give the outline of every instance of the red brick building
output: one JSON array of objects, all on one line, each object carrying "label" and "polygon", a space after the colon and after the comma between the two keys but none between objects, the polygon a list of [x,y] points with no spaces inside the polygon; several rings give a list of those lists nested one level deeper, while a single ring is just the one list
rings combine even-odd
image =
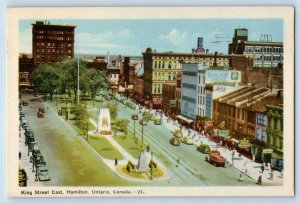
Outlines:
[{"label": "red brick building", "polygon": [[56,25],[52,24],[48,21],[36,21],[36,23],[32,24],[32,46],[33,62],[34,66],[38,66],[40,64],[51,64],[62,60],[68,58],[74,58],[74,30],[76,26],[68,25]]}]

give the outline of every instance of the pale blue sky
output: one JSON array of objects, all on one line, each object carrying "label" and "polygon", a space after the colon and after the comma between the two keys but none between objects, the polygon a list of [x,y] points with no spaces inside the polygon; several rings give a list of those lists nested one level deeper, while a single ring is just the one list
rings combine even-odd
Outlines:
[{"label": "pale blue sky", "polygon": [[[221,53],[227,53],[229,40],[231,42],[234,31],[234,29],[239,27],[248,29],[249,40],[260,40],[261,34],[271,34],[273,41],[283,41],[283,21],[280,19],[190,19],[180,20],[174,19],[144,20],[139,20],[51,20],[51,24],[69,24],[76,25],[75,34],[75,54],[106,54],[108,50],[111,54],[134,55],[139,55],[149,47],[158,51],[168,51],[190,53],[191,49],[197,47],[197,37],[200,36],[204,37],[204,48],[208,48],[211,53],[217,51]],[[20,21],[20,52],[31,53],[31,25],[35,20]]]}]

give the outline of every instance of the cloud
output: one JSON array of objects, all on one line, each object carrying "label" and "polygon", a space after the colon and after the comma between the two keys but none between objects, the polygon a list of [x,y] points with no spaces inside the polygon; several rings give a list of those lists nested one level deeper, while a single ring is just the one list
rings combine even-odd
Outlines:
[{"label": "cloud", "polygon": [[182,32],[179,31],[175,29],[171,30],[169,34],[163,35],[165,34],[161,34],[158,39],[167,40],[173,44],[175,45],[179,45],[185,42],[187,38],[188,33],[186,31]]},{"label": "cloud", "polygon": [[224,39],[229,38],[229,36],[225,31],[218,28],[217,28],[213,30],[210,35],[215,39]]},{"label": "cloud", "polygon": [[116,34],[117,36],[124,37],[129,37],[129,38],[134,36],[135,35],[128,30],[129,29],[125,29],[121,31]]}]

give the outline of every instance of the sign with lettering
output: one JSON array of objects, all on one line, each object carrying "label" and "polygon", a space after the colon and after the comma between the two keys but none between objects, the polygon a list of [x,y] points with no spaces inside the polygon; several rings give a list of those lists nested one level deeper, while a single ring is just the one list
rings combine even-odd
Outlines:
[{"label": "sign with lettering", "polygon": [[221,82],[241,82],[241,73],[240,71],[224,70],[207,70],[205,74],[206,74],[206,84],[210,83]]}]

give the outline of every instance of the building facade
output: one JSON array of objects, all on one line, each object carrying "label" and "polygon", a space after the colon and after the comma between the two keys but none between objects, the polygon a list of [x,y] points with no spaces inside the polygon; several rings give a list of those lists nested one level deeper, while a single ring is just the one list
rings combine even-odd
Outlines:
[{"label": "building facade", "polygon": [[74,30],[76,26],[66,25],[54,25],[47,21],[36,21],[36,23],[32,24],[32,46],[33,60],[34,66],[38,66],[40,64],[51,64],[62,60],[68,58],[74,58]]},{"label": "building facade", "polygon": [[196,63],[205,66],[230,66],[233,70],[247,69],[250,64],[248,57],[241,55],[229,55],[214,53],[216,54],[196,53],[198,54],[192,53],[154,52],[151,48],[147,48],[147,50],[143,53],[144,67],[144,80],[145,84],[144,93],[145,98],[150,100],[157,99],[161,99],[163,90],[163,83],[167,82],[176,84],[176,78],[178,73],[182,72],[182,63]]},{"label": "building facade", "polygon": [[174,114],[176,114],[176,88],[177,84],[172,83],[170,84],[168,83],[164,83],[163,86],[163,90],[162,105],[162,109],[165,114],[169,116],[171,116]]},{"label": "building facade", "polygon": [[19,88],[22,89],[27,89],[32,87],[32,80],[33,64],[33,60],[32,55],[25,54],[21,54],[19,57]]},{"label": "building facade", "polygon": [[283,42],[273,42],[271,36],[267,35],[262,35],[260,41],[248,41],[248,30],[245,28],[239,28],[235,29],[234,36],[232,41],[229,45],[228,52],[230,54],[239,54],[247,56],[253,58],[253,67],[277,67],[282,66],[283,62]]}]

